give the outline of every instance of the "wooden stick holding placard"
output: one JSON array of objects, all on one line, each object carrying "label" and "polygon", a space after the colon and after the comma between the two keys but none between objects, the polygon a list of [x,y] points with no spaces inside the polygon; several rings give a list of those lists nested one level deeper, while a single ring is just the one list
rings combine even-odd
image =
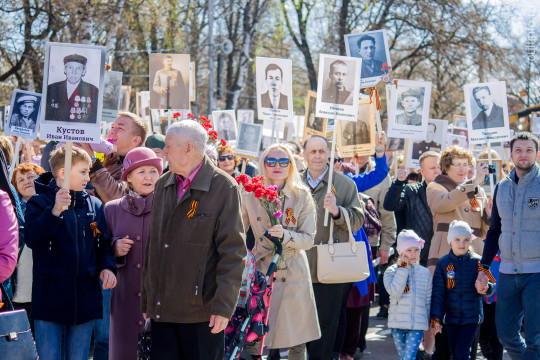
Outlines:
[{"label": "wooden stick holding placard", "polygon": [[168,123],[167,130],[170,127],[172,119],[172,114],[173,114],[172,110],[168,109],[170,110],[167,110],[168,118]]},{"label": "wooden stick holding placard", "polygon": [[241,174],[245,174],[245,172],[247,164],[247,158],[242,158]]},{"label": "wooden stick holding placard", "polygon": [[19,137],[17,137],[17,141],[15,147],[13,159],[9,173],[8,181],[12,182],[11,181],[14,171],[15,167],[18,165],[19,161],[19,154],[22,141],[22,139],[19,135]]},{"label": "wooden stick holding placard", "polygon": [[[405,139],[404,142],[404,148],[403,161],[403,165],[404,165],[406,170],[408,169],[407,166],[408,149],[409,147],[409,139]],[[396,176],[397,178],[397,174],[396,172]]]},{"label": "wooden stick holding placard", "polygon": [[[338,126],[338,121],[340,120],[334,119],[334,125],[332,139],[331,155],[329,164],[328,173],[329,171],[328,178],[328,182],[327,193],[331,193],[333,177],[333,166],[335,155],[336,137]],[[325,209],[325,211],[324,226],[328,226],[328,223],[329,213],[328,209]]]},{"label": "wooden stick holding placard", "polygon": [[[69,193],[70,187],[70,175],[71,171],[72,155],[72,148],[73,142],[69,141],[67,141],[65,147],[65,152],[64,173],[64,179],[62,188],[68,191]],[[63,210],[67,210],[68,208],[69,207],[65,206],[64,205]]]}]

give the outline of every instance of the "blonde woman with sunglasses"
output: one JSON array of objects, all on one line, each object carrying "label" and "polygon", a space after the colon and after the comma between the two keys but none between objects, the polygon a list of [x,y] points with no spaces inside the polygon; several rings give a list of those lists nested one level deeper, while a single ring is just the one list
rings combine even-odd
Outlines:
[{"label": "blonde woman with sunglasses", "polygon": [[[244,226],[246,230],[251,226],[255,239],[254,253],[257,263],[257,269],[265,273],[273,257],[274,246],[263,234],[267,230],[270,235],[281,239],[283,246],[283,254],[278,264],[270,308],[269,321],[269,332],[264,344],[270,349],[289,348],[289,360],[306,359],[306,343],[320,338],[320,332],[306,251],[312,247],[316,230],[316,216],[315,205],[309,190],[303,183],[297,170],[293,155],[287,146],[279,144],[273,144],[264,151],[260,159],[259,169],[266,185],[275,185],[283,203],[282,210],[283,214],[278,225],[270,226],[270,219],[257,198],[251,192],[245,196],[242,203]],[[257,354],[258,346],[248,347],[250,354]]]}]

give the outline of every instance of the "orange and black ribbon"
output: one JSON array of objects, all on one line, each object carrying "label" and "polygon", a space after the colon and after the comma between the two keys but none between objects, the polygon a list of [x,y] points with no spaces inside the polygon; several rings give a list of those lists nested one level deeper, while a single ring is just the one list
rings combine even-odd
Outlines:
[{"label": "orange and black ribbon", "polygon": [[455,279],[456,275],[455,273],[455,269],[452,263],[450,263],[447,267],[446,269],[447,273],[447,288],[450,289],[454,289],[455,287]]},{"label": "orange and black ribbon", "polygon": [[333,184],[331,184],[331,193],[335,196],[337,197],[337,193],[335,188]]},{"label": "orange and black ribbon", "polygon": [[478,200],[476,198],[472,198],[470,201],[471,207],[473,212],[480,212],[481,209]]},{"label": "orange and black ribbon", "polygon": [[99,234],[101,234],[102,233],[98,230],[97,226],[97,222],[92,222],[90,225],[91,230],[92,228],[94,238],[97,238]]},{"label": "orange and black ribbon", "polygon": [[194,200],[191,202],[190,209],[187,214],[187,218],[191,218],[195,215],[199,202],[195,200]]},{"label": "orange and black ribbon", "polygon": [[286,225],[290,225],[289,224],[291,221],[295,226],[296,224],[296,219],[295,219],[293,210],[291,208],[287,208],[285,212],[285,213],[287,216],[286,220],[285,221]]},{"label": "orange and black ribbon", "polygon": [[374,102],[372,98],[375,97],[376,104],[377,110],[381,110],[382,108],[378,92],[375,86],[374,87],[370,87],[365,89],[365,93],[369,91],[370,103]]},{"label": "orange and black ribbon", "polygon": [[484,268],[484,266],[478,260],[478,272],[482,272],[486,274],[488,278],[489,282],[490,282],[494,284],[496,283],[496,280],[491,273],[489,269]]}]

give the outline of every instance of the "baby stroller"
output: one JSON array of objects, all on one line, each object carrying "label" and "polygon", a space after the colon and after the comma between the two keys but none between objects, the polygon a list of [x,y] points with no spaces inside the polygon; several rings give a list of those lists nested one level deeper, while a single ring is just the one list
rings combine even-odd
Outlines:
[{"label": "baby stroller", "polygon": [[268,332],[268,317],[274,280],[274,274],[277,268],[276,264],[282,252],[282,245],[279,239],[265,234],[276,246],[276,251],[272,262],[269,266],[266,276],[259,271],[255,271],[255,259],[252,253],[248,251],[248,260],[242,278],[242,285],[240,293],[240,299],[234,314],[225,331],[225,353],[224,360],[238,360],[243,349],[249,343],[261,340],[259,355],[261,355],[264,345],[264,340]]}]

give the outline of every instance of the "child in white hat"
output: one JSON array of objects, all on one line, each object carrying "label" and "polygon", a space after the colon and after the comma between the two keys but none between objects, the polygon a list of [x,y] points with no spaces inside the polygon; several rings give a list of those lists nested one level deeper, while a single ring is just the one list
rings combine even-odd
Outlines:
[{"label": "child in white hat", "polygon": [[388,326],[392,332],[397,352],[400,360],[415,360],[425,330],[429,329],[429,318],[432,284],[432,277],[430,271],[419,264],[420,252],[425,242],[412,230],[403,230],[397,237],[397,250],[400,256],[397,263],[387,269],[384,275],[384,285],[390,296],[390,303],[388,321]]}]

